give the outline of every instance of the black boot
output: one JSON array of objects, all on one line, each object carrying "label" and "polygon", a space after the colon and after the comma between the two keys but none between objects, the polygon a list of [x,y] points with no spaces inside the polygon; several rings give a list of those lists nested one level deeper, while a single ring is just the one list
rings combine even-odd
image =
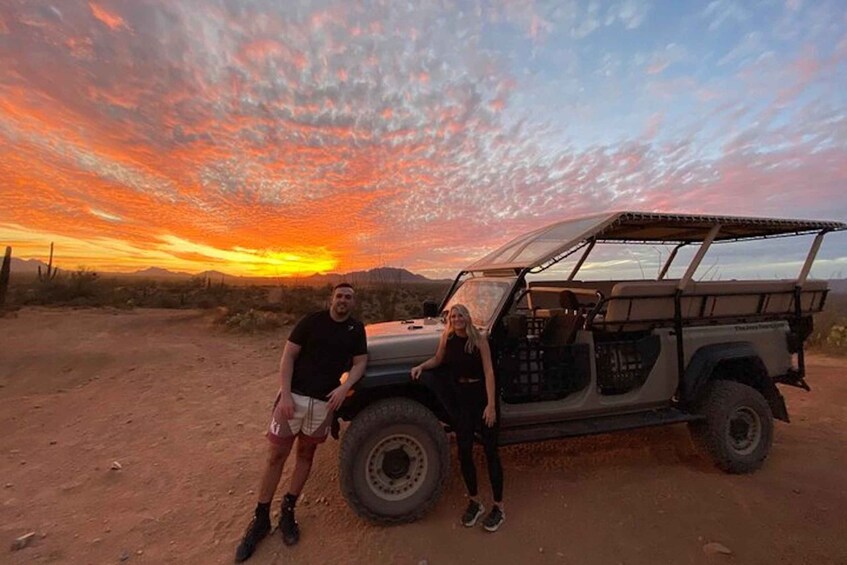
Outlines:
[{"label": "black boot", "polygon": [[295,518],[294,512],[297,496],[290,494],[286,494],[283,499],[282,506],[282,510],[279,522],[279,529],[282,534],[284,544],[290,546],[296,544],[299,540],[300,534],[299,525]]},{"label": "black boot", "polygon": [[271,529],[270,517],[268,508],[270,504],[259,504],[255,512],[255,516],[248,526],[243,538],[236,551],[235,562],[240,563],[250,558],[254,552],[258,544],[263,538],[267,536]]}]

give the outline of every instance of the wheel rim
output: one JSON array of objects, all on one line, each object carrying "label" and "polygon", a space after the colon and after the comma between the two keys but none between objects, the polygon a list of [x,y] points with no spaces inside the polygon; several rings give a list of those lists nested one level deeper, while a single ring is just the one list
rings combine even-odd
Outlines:
[{"label": "wheel rim", "polygon": [[397,434],[381,439],[368,454],[365,468],[367,483],[372,493],[385,500],[396,501],[405,499],[413,495],[422,485],[427,472],[428,462],[424,448],[418,440],[411,436],[403,434]]},{"label": "wheel rim", "polygon": [[758,414],[751,408],[745,406],[737,408],[730,417],[727,429],[727,437],[729,444],[733,450],[740,454],[745,455],[752,453],[758,446],[760,442],[762,434],[762,429],[761,420]]}]

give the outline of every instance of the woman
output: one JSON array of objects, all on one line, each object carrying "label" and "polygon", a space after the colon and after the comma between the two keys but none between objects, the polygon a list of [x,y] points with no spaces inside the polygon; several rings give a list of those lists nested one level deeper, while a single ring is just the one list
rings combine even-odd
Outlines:
[{"label": "woman", "polygon": [[493,508],[483,521],[483,525],[487,531],[494,532],[503,524],[505,517],[502,500],[503,482],[503,472],[497,446],[498,429],[494,372],[487,336],[481,334],[473,324],[469,311],[464,305],[456,304],[450,308],[447,326],[441,337],[435,356],[411,369],[411,378],[417,380],[423,371],[445,365],[457,391],[458,411],[455,424],[458,450],[462,473],[470,499],[467,508],[462,517],[462,525],[472,528],[484,513],[484,508],[478,499],[477,478],[472,452],[475,431],[479,431],[484,447],[493,495]]}]

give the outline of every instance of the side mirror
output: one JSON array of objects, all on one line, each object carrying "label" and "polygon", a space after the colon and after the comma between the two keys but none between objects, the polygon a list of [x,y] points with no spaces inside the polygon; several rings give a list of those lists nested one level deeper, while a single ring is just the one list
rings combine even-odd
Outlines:
[{"label": "side mirror", "polygon": [[438,305],[435,301],[431,300],[425,300],[423,303],[423,316],[426,318],[434,318],[439,316]]}]

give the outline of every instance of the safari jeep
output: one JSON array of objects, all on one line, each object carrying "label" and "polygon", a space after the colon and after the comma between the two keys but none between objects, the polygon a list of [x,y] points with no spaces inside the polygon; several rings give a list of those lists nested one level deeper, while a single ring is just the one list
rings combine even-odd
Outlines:
[{"label": "safari jeep", "polygon": [[[810,389],[805,381],[804,341],[812,330],[812,314],[822,311],[828,292],[827,282],[807,279],[825,233],[847,229],[847,225],[838,222],[623,212],[597,215],[551,224],[517,238],[461,271],[439,307],[425,305],[425,318],[368,325],[369,363],[365,375],[339,410],[339,418],[351,422],[343,434],[340,452],[340,484],[347,502],[359,515],[379,523],[409,522],[423,516],[438,500],[451,464],[447,437],[453,412],[448,380],[437,371],[425,372],[419,382],[410,380],[410,368],[433,355],[444,326],[444,314],[455,302],[468,305],[475,325],[489,333],[498,387],[502,445],[666,424],[688,423],[693,436],[720,469],[730,473],[748,473],[762,466],[773,442],[773,419],[790,421],[778,384]],[[815,237],[797,278],[789,280],[708,280],[694,275],[709,250],[750,240],[802,235]],[[604,244],[617,244],[615,248],[667,246],[667,255],[653,280],[587,280],[608,262],[593,266],[589,259]],[[674,259],[688,254],[688,259],[677,278],[668,278]]]}]

